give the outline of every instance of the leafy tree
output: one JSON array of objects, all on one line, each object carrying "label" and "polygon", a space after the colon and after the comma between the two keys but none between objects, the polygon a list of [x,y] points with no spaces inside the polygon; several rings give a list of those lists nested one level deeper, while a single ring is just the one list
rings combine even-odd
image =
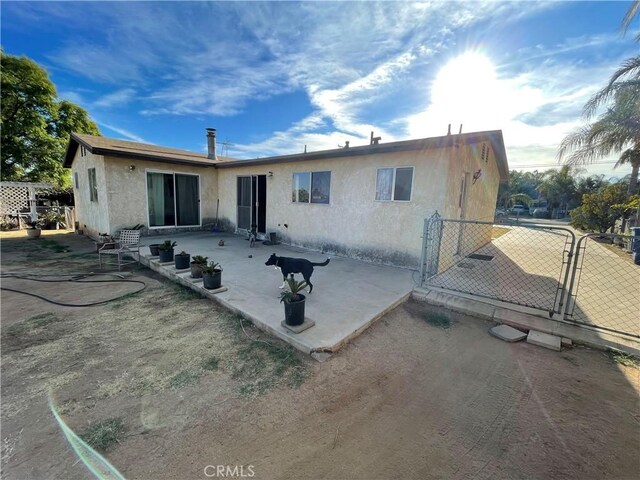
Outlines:
[{"label": "leafy tree", "polygon": [[547,201],[549,207],[554,210],[559,209],[567,210],[572,202],[577,200],[576,195],[575,180],[572,174],[571,167],[565,165],[558,170],[554,169],[545,172],[543,181],[538,188],[540,193],[544,196]]},{"label": "leafy tree", "polygon": [[634,204],[637,209],[638,195],[629,196],[627,192],[627,187],[623,182],[605,187],[599,191],[591,194],[585,194],[582,199],[582,205],[574,209],[570,212],[571,218],[571,225],[577,228],[590,231],[596,231],[600,233],[604,233],[615,225],[616,220],[621,217],[625,217],[632,213]]},{"label": "leafy tree", "polygon": [[586,194],[594,193],[609,185],[609,181],[605,179],[603,174],[599,175],[592,175],[585,177],[581,177],[576,180],[576,193],[579,199],[582,199],[583,195]]},{"label": "leafy tree", "polygon": [[511,171],[508,185],[501,184],[498,195],[498,205],[508,207],[517,202],[525,203],[528,205],[538,197],[538,187],[542,181],[543,177],[543,173],[536,170],[532,172],[525,172],[514,170]]},{"label": "leafy tree", "polygon": [[69,175],[62,166],[62,158],[71,132],[100,135],[98,128],[84,109],[68,101],[58,99],[55,87],[50,80],[46,71],[35,62],[25,57],[18,57],[1,52],[1,162],[0,179],[11,181],[47,181],[59,187],[68,187],[70,183]]}]

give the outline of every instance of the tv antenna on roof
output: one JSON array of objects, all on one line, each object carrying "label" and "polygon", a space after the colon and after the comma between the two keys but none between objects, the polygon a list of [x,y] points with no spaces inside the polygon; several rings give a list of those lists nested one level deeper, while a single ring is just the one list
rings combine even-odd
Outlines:
[{"label": "tv antenna on roof", "polygon": [[222,155],[224,156],[228,156],[228,147],[230,146],[234,146],[235,144],[229,142],[227,137],[224,142],[221,142],[222,148]]}]

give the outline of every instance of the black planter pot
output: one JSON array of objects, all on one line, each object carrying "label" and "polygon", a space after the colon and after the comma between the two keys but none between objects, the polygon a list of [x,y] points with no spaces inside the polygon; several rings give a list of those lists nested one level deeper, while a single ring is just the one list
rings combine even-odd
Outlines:
[{"label": "black planter pot", "polygon": [[222,270],[215,272],[211,274],[205,273],[202,274],[204,288],[209,289],[216,289],[221,287],[221,282]]},{"label": "black planter pot", "polygon": [[159,249],[159,261],[164,263],[165,262],[170,262],[174,260],[174,250],[173,248],[169,250],[167,250]]},{"label": "black planter pot", "polygon": [[190,267],[190,254],[177,254],[174,258],[175,262],[175,266],[176,270],[180,270],[189,269]]},{"label": "black planter pot", "polygon": [[159,256],[159,245],[161,244],[150,244],[149,247],[151,255],[152,256]]},{"label": "black planter pot", "polygon": [[203,266],[202,264],[191,262],[191,277],[194,278],[202,278],[203,276],[202,270]]},{"label": "black planter pot", "polygon": [[285,318],[285,322],[287,325],[296,326],[300,325],[304,323],[305,311],[305,301],[306,299],[304,295],[298,294],[301,299],[297,301],[293,302],[284,302]]}]

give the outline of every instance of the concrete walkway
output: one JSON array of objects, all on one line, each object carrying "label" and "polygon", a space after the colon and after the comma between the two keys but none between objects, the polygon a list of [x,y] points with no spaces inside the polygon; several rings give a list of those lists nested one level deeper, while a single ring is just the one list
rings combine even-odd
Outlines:
[{"label": "concrete walkway", "polygon": [[[412,271],[405,269],[375,265],[341,257],[332,257],[328,267],[315,267],[312,278],[314,289],[312,295],[307,295],[305,317],[315,321],[315,326],[299,334],[294,334],[280,325],[284,317],[284,309],[279,297],[282,278],[280,271],[263,265],[272,252],[282,256],[306,258],[314,262],[323,262],[327,257],[319,253],[284,245],[266,246],[259,242],[252,249],[243,236],[205,232],[191,233],[142,238],[142,263],[178,282],[201,291],[222,304],[249,319],[257,326],[286,341],[306,353],[321,351],[336,351],[350,339],[358,335],[382,315],[408,298],[414,286]],[[190,279],[190,273],[176,272],[173,265],[159,265],[157,257],[151,258],[147,245],[160,242],[167,238],[177,242],[175,254],[183,250],[192,255],[202,255],[221,264],[223,269],[222,284],[228,290],[214,294],[202,289],[202,281],[196,282]],[[222,247],[217,244],[222,238],[226,244]]]},{"label": "concrete walkway", "polygon": [[581,323],[620,332],[640,337],[640,310],[638,304],[640,288],[640,266],[633,264],[630,255],[617,253],[618,247],[598,243],[597,239],[589,238],[586,242],[586,248],[581,253],[583,260],[580,265],[581,269],[575,288],[577,294],[575,306],[572,310],[572,319]]},{"label": "concrete walkway", "polygon": [[[464,257],[455,259],[455,265],[429,280],[429,286],[528,307],[539,310],[541,316],[547,316],[547,312],[560,311],[558,286],[563,282],[568,266],[562,263],[568,249],[572,231],[576,236],[576,243],[581,234],[570,227],[565,230],[550,229],[546,230],[530,229],[519,226],[498,225],[494,230],[508,230],[479,249],[475,253],[494,257],[489,261]],[[597,239],[588,238],[585,250],[581,251],[580,270],[573,291],[577,295],[575,305],[569,308],[569,321],[640,338],[640,322],[638,314],[638,287],[640,283],[640,267],[633,264],[629,255],[621,253],[617,248],[598,243]],[[469,236],[475,231],[472,225],[467,227]]]}]

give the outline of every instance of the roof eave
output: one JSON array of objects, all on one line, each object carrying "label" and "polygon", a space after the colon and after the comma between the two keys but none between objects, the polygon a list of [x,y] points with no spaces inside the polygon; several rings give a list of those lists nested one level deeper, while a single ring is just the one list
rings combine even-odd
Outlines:
[{"label": "roof eave", "polygon": [[439,137],[432,139],[425,139],[399,142],[395,142],[387,144],[359,146],[355,147],[336,149],[307,153],[294,154],[268,157],[257,159],[240,160],[224,162],[215,166],[218,168],[227,168],[241,166],[249,166],[267,164],[289,163],[293,162],[359,156],[383,153],[390,153],[402,151],[421,150],[425,148],[437,148],[449,146],[453,144],[453,136],[451,137]]},{"label": "roof eave", "polygon": [[214,163],[208,163],[197,161],[193,161],[171,158],[160,156],[123,151],[99,148],[95,148],[90,152],[93,154],[113,157],[155,161],[164,163],[181,164],[201,167],[206,168],[216,167],[218,165]]}]

